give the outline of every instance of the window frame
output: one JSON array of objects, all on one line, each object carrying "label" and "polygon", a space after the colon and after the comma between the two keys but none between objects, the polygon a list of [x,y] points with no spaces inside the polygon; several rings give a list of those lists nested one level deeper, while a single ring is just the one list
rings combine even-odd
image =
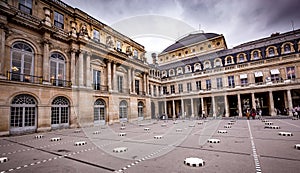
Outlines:
[{"label": "window frame", "polygon": [[[58,27],[56,28],[64,29],[64,15],[62,13],[55,11],[54,12],[54,26]],[[62,20],[61,18],[62,16]]]}]

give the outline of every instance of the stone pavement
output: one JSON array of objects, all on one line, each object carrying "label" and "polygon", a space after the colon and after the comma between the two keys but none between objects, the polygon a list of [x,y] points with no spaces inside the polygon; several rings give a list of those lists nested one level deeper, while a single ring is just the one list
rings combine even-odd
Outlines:
[{"label": "stone pavement", "polygon": [[[295,148],[295,144],[300,144],[300,120],[282,119],[268,119],[275,125],[280,127],[280,129],[265,128],[265,123],[260,120],[239,120],[233,121],[229,119],[215,120],[182,120],[163,122],[165,121],[142,121],[134,123],[126,123],[121,130],[122,125],[117,123],[109,126],[103,126],[75,129],[65,129],[42,133],[0,138],[0,158],[7,157],[8,161],[0,163],[0,172],[31,172],[63,172],[80,173],[107,172],[150,173],[191,173],[195,172],[216,173],[220,172],[240,173],[267,172],[265,173],[299,172],[300,166],[300,150]],[[184,164],[184,160],[189,157],[196,157],[204,160],[205,164],[201,166],[193,167]],[[279,135],[279,132],[290,132],[292,136]],[[58,138],[62,139],[57,141],[51,141],[51,138]],[[208,138],[218,142],[208,143]],[[38,135],[43,135],[43,138],[34,138]],[[74,145],[79,142],[84,145]],[[124,132],[123,136],[119,135]]]}]

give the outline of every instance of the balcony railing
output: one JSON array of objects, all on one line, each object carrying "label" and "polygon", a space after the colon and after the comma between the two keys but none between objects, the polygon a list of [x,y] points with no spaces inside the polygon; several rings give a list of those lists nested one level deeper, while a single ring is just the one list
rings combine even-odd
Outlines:
[{"label": "balcony railing", "polygon": [[27,74],[23,74],[16,72],[7,72],[7,79],[12,81],[16,81],[28,83],[41,84],[42,84],[43,80],[43,78],[38,76],[29,75]]},{"label": "balcony railing", "polygon": [[[7,80],[14,81],[22,82],[27,83],[39,84],[43,84],[43,77],[39,76],[35,76],[26,74],[22,74],[17,72],[7,72]],[[71,81],[62,80],[56,79],[51,79],[50,81],[51,85],[55,86],[64,87],[71,87],[72,84]]]},{"label": "balcony railing", "polygon": [[58,79],[51,79],[50,82],[53,86],[67,87],[71,87],[72,85],[71,81],[62,80]]},{"label": "balcony railing", "polygon": [[99,90],[101,92],[107,92],[108,90],[108,86],[107,85],[93,84],[92,85],[94,90]]}]

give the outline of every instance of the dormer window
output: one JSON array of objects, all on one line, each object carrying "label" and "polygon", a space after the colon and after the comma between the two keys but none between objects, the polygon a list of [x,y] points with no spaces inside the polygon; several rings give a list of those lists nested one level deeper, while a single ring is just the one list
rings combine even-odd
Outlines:
[{"label": "dormer window", "polygon": [[220,59],[216,59],[214,63],[214,67],[220,67],[221,65],[221,60]]},{"label": "dormer window", "polygon": [[183,72],[182,67],[178,67],[177,70],[177,75],[182,74],[183,74]]},{"label": "dormer window", "polygon": [[186,73],[190,73],[192,70],[191,71],[191,67],[192,66],[188,65],[186,66],[185,67],[185,71]]},{"label": "dormer window", "polygon": [[229,56],[225,58],[226,62],[226,65],[233,64],[233,57],[231,56]]},{"label": "dormer window", "polygon": [[253,60],[255,60],[259,59],[259,55],[258,51],[254,51],[253,54]]},{"label": "dormer window", "polygon": [[244,54],[240,54],[239,57],[239,61],[240,63],[245,61],[245,57]]},{"label": "dormer window", "polygon": [[162,71],[162,77],[167,77],[167,72],[166,71]]},{"label": "dormer window", "polygon": [[170,69],[169,72],[169,76],[174,76],[175,75],[174,70],[175,69]]},{"label": "dormer window", "polygon": [[275,52],[274,48],[269,48],[268,52],[269,56],[270,57],[275,56]]},{"label": "dormer window", "polygon": [[211,64],[210,61],[206,61],[204,64],[204,68],[207,69],[211,68]]},{"label": "dormer window", "polygon": [[201,69],[201,65],[198,63],[197,62],[194,66],[194,71],[197,72],[195,71],[200,71]]},{"label": "dormer window", "polygon": [[290,44],[285,44],[284,47],[284,53],[290,53],[291,52],[291,48]]}]

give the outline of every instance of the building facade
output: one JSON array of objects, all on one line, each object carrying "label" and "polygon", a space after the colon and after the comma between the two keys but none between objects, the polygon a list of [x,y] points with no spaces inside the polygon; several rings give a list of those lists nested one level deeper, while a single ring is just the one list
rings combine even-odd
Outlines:
[{"label": "building facade", "polygon": [[225,40],[223,36],[215,33],[207,33],[199,32],[190,34],[180,39],[175,43],[166,48],[163,52],[158,55],[158,60],[154,54],[150,72],[150,80],[149,89],[153,98],[151,101],[152,109],[152,118],[165,114],[170,118],[201,118],[203,115],[208,116],[222,116],[226,117],[235,116],[245,116],[246,112],[254,108],[257,112],[261,110],[263,116],[287,115],[291,115],[295,108],[300,112],[300,59],[299,55],[300,47],[300,30],[293,31],[281,34],[277,33],[273,34],[269,37],[239,45],[231,49],[227,48]]},{"label": "building facade", "polygon": [[0,134],[5,135],[41,131],[61,128],[89,126],[130,120],[138,120],[150,117],[150,110],[146,105],[150,104],[150,98],[147,94],[148,76],[149,68],[144,56],[145,52],[144,47],[106,25],[95,19],[79,9],[74,8],[58,0],[0,0],[0,79]]},{"label": "building facade", "polygon": [[0,0],[0,131],[0,135],[18,134],[63,128],[91,126],[106,124],[123,121],[137,121],[145,119],[157,118],[164,114],[171,118],[198,118],[204,116],[244,116],[246,110],[253,108],[262,110],[262,115],[271,115],[282,114],[291,115],[291,110],[300,105],[300,30],[280,34],[243,44],[228,50],[224,36],[219,34],[198,32],[187,35],[168,47],[157,56],[153,54],[153,63],[149,65],[146,61],[144,47],[78,9],[70,6],[58,0]]}]

